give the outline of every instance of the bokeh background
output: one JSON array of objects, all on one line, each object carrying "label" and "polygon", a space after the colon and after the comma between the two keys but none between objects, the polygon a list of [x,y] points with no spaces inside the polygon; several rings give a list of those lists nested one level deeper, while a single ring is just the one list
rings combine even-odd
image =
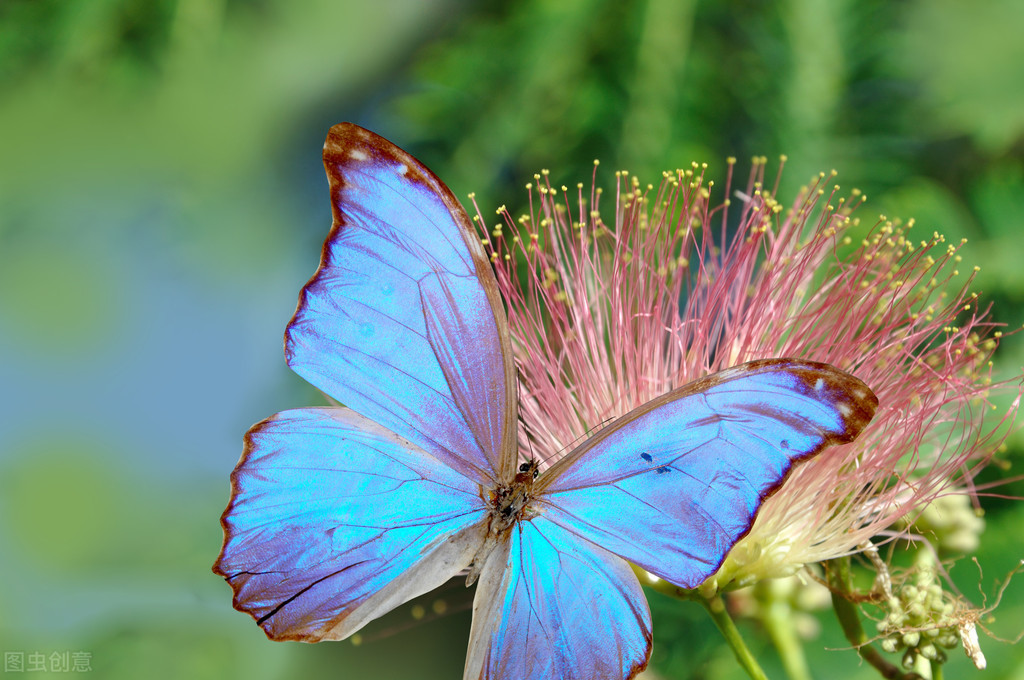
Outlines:
[{"label": "bokeh background", "polygon": [[[870,198],[861,215],[915,216],[920,229],[970,239],[963,258],[983,267],[974,287],[1011,328],[1024,322],[1024,4],[1016,0],[781,0],[615,0],[378,0],[367,2],[312,0],[1,0],[0,25],[0,651],[89,653],[94,678],[455,678],[462,673],[471,592],[455,583],[420,603],[427,615],[417,622],[407,606],[370,630],[362,644],[271,644],[249,618],[230,609],[230,588],[209,571],[222,539],[218,521],[246,428],[284,408],[322,403],[322,397],[286,370],[281,336],[301,286],[313,272],[331,219],[319,151],[329,125],[349,119],[387,136],[431,166],[461,198],[475,190],[486,213],[498,205],[523,206],[523,185],[539,168],[551,168],[554,183],[588,180],[594,157],[607,169],[624,167],[657,181],[661,170],[705,159],[720,177],[725,156],[789,155],[782,193],[792,192],[814,172],[838,168],[840,184],[861,187]],[[651,594],[656,636],[652,678],[737,678],[741,674],[701,609]],[[985,499],[988,527],[978,554],[986,593],[1021,557],[1022,503]],[[826,610],[821,635],[806,647],[819,677],[875,678],[846,647]],[[981,636],[993,679],[1024,677],[1024,650]],[[1010,638],[1024,628],[1024,588],[1010,589],[990,628]],[[1021,373],[1024,345],[1016,335],[999,349],[997,372],[1005,377]],[[740,624],[771,676],[783,675],[766,637],[755,625]],[[1018,435],[986,480],[1012,475],[1022,448]],[[956,658],[947,676],[972,678],[969,661]],[[977,588],[977,569],[961,565],[968,587]]]}]

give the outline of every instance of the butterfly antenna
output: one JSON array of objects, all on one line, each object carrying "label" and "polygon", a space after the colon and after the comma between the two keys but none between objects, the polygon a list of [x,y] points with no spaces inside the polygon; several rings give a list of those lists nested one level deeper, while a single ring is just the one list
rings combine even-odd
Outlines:
[{"label": "butterfly antenna", "polygon": [[600,422],[596,427],[587,428],[585,432],[572,440],[567,444],[542,461],[546,464],[552,460],[557,460],[564,456],[566,452],[576,447],[577,443],[589,437],[593,432],[602,430],[605,425],[614,420],[614,417],[608,417]]},{"label": "butterfly antenna", "polygon": [[[604,419],[595,427],[587,428],[585,432],[573,439],[566,445],[544,458],[538,457],[533,444],[537,439],[529,422],[523,419],[520,408],[517,415],[517,421],[522,424],[522,431],[526,438],[530,454],[529,459],[536,460],[548,467],[551,462],[559,459],[569,450],[576,447],[577,443],[591,435],[595,431],[599,431],[616,418],[611,416]],[[522,372],[517,364],[516,369],[517,380],[516,387],[518,400],[522,403]]]},{"label": "butterfly antenna", "polygon": [[[522,410],[517,408],[517,422],[522,425],[522,431],[526,438],[530,453],[529,459],[537,460],[533,445],[535,438],[527,421],[522,418]],[[518,402],[522,403],[522,375],[519,367],[517,364],[516,369],[517,380],[516,385]]]}]

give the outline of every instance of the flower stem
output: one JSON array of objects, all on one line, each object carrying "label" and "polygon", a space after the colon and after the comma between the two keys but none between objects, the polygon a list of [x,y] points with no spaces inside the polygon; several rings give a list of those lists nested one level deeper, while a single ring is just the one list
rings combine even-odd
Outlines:
[{"label": "flower stem", "polygon": [[931,680],[943,680],[943,667],[941,663],[935,660],[931,660],[930,663],[931,676]]},{"label": "flower stem", "polygon": [[728,612],[721,597],[716,595],[710,598],[695,598],[704,606],[719,629],[725,639],[732,649],[737,659],[752,680],[767,680],[767,677],[746,645]]},{"label": "flower stem", "polygon": [[769,602],[762,622],[778,652],[783,663],[787,676],[791,680],[811,680],[810,671],[801,645],[795,632],[792,608],[786,600],[776,599]]},{"label": "flower stem", "polygon": [[850,568],[850,556],[828,561],[827,577],[832,595],[833,607],[846,638],[855,648],[861,657],[878,671],[880,675],[888,680],[924,680],[919,674],[911,672],[905,673],[898,667],[888,662],[877,649],[868,643],[868,639],[861,625],[857,608],[845,595],[852,593],[852,576]]}]

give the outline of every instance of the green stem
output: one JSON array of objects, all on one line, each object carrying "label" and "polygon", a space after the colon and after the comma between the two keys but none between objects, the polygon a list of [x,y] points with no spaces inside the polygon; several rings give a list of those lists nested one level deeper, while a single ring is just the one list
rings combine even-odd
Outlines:
[{"label": "green stem", "polygon": [[773,600],[767,605],[766,614],[762,621],[780,656],[787,675],[790,680],[811,680],[811,674],[801,645],[795,632],[792,608],[786,600]]},{"label": "green stem", "polygon": [[935,660],[930,660],[931,680],[942,680],[943,676],[943,665],[939,662]]},{"label": "green stem", "polygon": [[767,677],[746,645],[729,614],[721,597],[715,596],[709,599],[697,598],[703,605],[732,649],[739,663],[753,680],[767,680]]},{"label": "green stem", "polygon": [[827,571],[833,606],[845,636],[865,661],[871,665],[887,680],[925,680],[916,673],[904,673],[901,669],[887,661],[877,649],[868,643],[868,638],[861,625],[857,607],[845,596],[852,592],[852,578],[849,556],[829,561]]}]

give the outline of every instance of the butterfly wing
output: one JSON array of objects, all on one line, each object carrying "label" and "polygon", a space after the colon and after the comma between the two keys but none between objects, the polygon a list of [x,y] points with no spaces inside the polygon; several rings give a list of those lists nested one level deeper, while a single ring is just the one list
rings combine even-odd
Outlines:
[{"label": "butterfly wing", "polygon": [[286,357],[293,370],[333,398],[415,444],[476,481],[509,480],[514,475],[516,399],[515,376],[506,321],[493,272],[468,217],[446,186],[417,160],[388,141],[353,124],[332,127],[324,147],[324,162],[330,183],[334,223],[324,247],[320,268],[304,289],[286,335]]},{"label": "butterfly wing", "polygon": [[626,561],[541,516],[514,526],[509,537],[489,555],[481,574],[475,598],[472,628],[465,672],[465,680],[528,678],[532,680],[590,680],[596,678],[632,678],[646,667],[651,647],[651,616],[639,583]]},{"label": "butterfly wing", "polygon": [[718,569],[731,546],[748,531],[763,500],[780,485],[795,461],[816,454],[827,446],[852,441],[872,418],[878,401],[866,385],[854,377],[825,364],[787,359],[774,359],[748,363],[699,380],[652,401],[614,422],[549,469],[537,482],[542,516],[680,586],[693,588]]},{"label": "butterfly wing", "polygon": [[330,183],[334,220],[318,271],[304,289],[286,336],[286,358],[295,371],[351,409],[284,412],[254,427],[247,436],[245,453],[233,475],[233,497],[222,519],[226,539],[215,569],[233,585],[236,608],[249,612],[273,639],[341,639],[396,605],[433,588],[469,565],[485,538],[487,509],[480,485],[514,476],[516,395],[507,326],[493,273],[464,211],[445,186],[425,167],[389,142],[355,125],[333,127],[324,146],[324,161]]},{"label": "butterfly wing", "polygon": [[483,540],[486,529],[484,507],[477,484],[414,445],[346,408],[288,410],[256,425],[247,433],[243,457],[232,476],[233,498],[222,518],[225,544],[214,569],[233,586],[235,607],[252,615],[271,638],[310,641],[345,638],[364,624],[394,607],[445,582],[469,564]]}]

